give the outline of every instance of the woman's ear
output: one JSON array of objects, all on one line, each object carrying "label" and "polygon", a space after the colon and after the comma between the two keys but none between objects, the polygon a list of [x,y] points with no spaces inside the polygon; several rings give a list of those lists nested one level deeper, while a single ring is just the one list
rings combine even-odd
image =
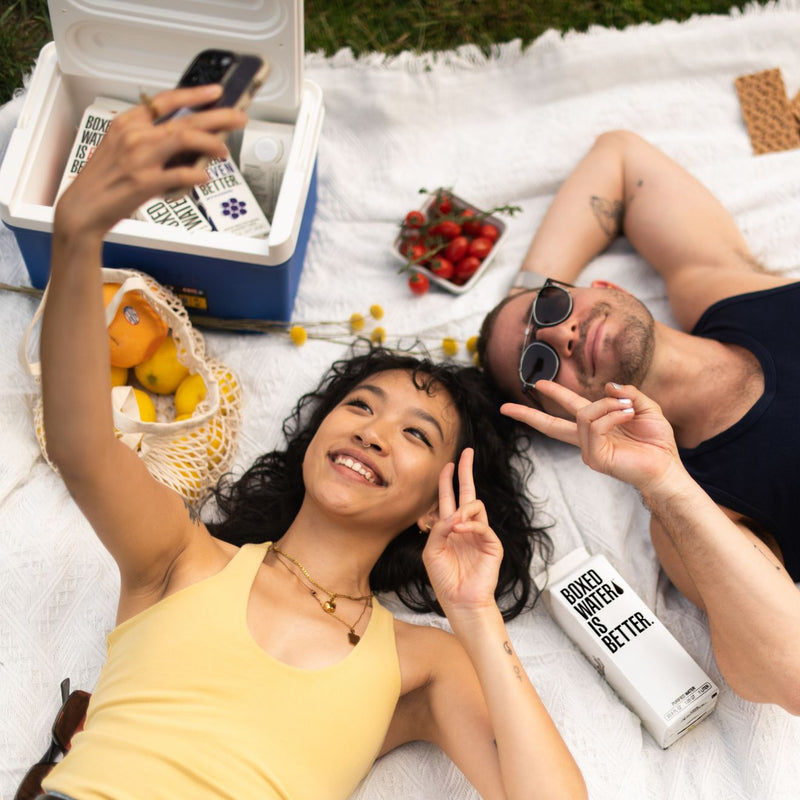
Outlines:
[{"label": "woman's ear", "polygon": [[437,504],[417,520],[417,525],[421,533],[428,534],[439,519],[438,504]]}]

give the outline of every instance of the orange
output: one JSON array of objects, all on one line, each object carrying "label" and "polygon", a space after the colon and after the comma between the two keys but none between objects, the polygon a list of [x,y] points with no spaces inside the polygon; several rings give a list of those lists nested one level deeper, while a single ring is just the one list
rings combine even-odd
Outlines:
[{"label": "orange", "polygon": [[[113,320],[108,327],[110,350],[110,363],[116,367],[132,367],[142,362],[154,353],[167,336],[168,327],[165,322],[139,291],[126,292]],[[120,284],[106,283],[103,287],[104,306],[108,305],[111,299],[119,288]]]}]

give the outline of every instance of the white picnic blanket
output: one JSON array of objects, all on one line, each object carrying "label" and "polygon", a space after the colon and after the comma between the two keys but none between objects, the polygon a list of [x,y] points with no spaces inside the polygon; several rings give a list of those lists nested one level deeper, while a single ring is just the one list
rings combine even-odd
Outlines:
[{"label": "white picnic blanket", "polygon": [[[462,342],[477,331],[483,315],[504,295],[540,219],[558,186],[600,132],[627,127],[650,139],[703,180],[736,218],[755,254],[774,269],[800,277],[800,150],[753,157],[733,83],[738,75],[780,66],[790,97],[800,88],[800,2],[785,0],[769,7],[617,31],[595,28],[584,34],[546,33],[524,51],[513,41],[486,58],[472,46],[424,58],[405,53],[398,58],[306,55],[306,74],[323,88],[327,113],[319,150],[319,201],[294,314],[298,320],[338,320],[381,303],[390,343],[423,332],[435,342],[447,334]],[[591,472],[570,447],[550,442],[536,448],[537,471],[530,484],[561,555],[581,544],[606,555],[722,689],[713,715],[664,752],[541,607],[512,622],[510,631],[524,664],[585,774],[592,798],[790,800],[800,792],[800,720],[775,707],[744,702],[729,690],[712,659],[706,618],[668,586],[658,568],[647,534],[648,515],[631,488]],[[104,637],[113,626],[118,579],[113,563],[38,450],[31,422],[33,385],[17,359],[17,345],[37,303],[26,296],[0,292],[0,798],[10,799],[22,772],[45,750],[61,678],[70,675],[74,687],[92,689],[104,657]],[[389,250],[400,218],[419,203],[419,187],[452,186],[456,193],[483,207],[516,202],[524,211],[509,221],[510,237],[474,290],[458,297],[435,289],[421,299],[410,294]],[[206,333],[207,347],[240,375],[244,393],[243,427],[236,463],[239,469],[280,442],[280,424],[300,394],[312,387],[330,362],[345,353],[347,344],[313,340],[298,350],[283,337]],[[462,776],[436,748],[416,743],[382,758],[354,795],[359,800],[401,800],[476,797]],[[622,242],[590,266],[584,278],[609,278],[644,298],[659,319],[670,321],[662,281]],[[12,284],[29,283],[13,237],[4,228],[0,233],[0,280]],[[0,151],[7,140],[22,105],[18,98],[0,110]]]}]

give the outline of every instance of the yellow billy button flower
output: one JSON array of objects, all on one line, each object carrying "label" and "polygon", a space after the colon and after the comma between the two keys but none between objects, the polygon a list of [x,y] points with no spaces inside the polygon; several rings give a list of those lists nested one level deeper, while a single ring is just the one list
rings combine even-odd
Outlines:
[{"label": "yellow billy button flower", "polygon": [[450,357],[455,356],[458,351],[458,344],[456,340],[450,337],[445,337],[442,341],[442,348],[445,356]]},{"label": "yellow billy button flower", "polygon": [[382,307],[378,304],[374,304],[370,306],[369,312],[373,319],[378,320],[384,316],[384,312]]},{"label": "yellow billy button flower", "polygon": [[474,335],[467,340],[466,345],[467,350],[470,354],[474,354],[477,352],[478,336]]},{"label": "yellow billy button flower", "polygon": [[371,333],[370,338],[372,342],[377,345],[383,344],[386,338],[386,332],[384,328],[380,327],[375,327]]},{"label": "yellow billy button flower", "polygon": [[349,322],[351,331],[356,332],[363,330],[365,323],[365,319],[363,315],[358,313],[353,313],[350,318]]},{"label": "yellow billy button flower", "polygon": [[289,335],[292,342],[295,346],[302,346],[307,341],[308,335],[304,327],[297,325],[293,325],[289,330]]}]

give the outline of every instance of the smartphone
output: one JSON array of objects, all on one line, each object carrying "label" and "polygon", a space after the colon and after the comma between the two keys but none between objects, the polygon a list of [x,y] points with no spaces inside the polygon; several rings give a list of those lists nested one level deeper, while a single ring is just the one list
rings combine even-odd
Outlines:
[{"label": "smartphone", "polygon": [[[180,108],[156,120],[154,124],[161,124],[169,120],[195,112],[214,108],[227,107],[245,110],[254,95],[263,84],[269,73],[269,65],[259,56],[240,54],[227,50],[209,49],[201,52],[195,57],[178,82],[178,88],[192,87],[219,82],[223,88],[221,96],[215,101],[201,106]],[[203,166],[207,158],[199,153],[186,152],[176,155],[167,162],[166,167],[183,166]]]}]

